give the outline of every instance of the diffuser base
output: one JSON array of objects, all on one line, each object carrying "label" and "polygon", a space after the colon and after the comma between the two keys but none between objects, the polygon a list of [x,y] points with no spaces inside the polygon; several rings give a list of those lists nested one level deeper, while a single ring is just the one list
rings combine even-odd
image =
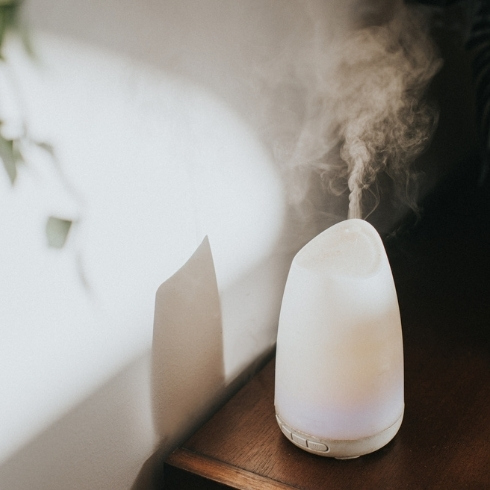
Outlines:
[{"label": "diffuser base", "polygon": [[398,431],[401,425],[403,418],[403,410],[395,423],[377,434],[367,437],[355,440],[343,440],[325,439],[316,437],[293,428],[286,424],[276,412],[276,418],[280,428],[284,435],[295,445],[304,450],[318,455],[340,459],[352,459],[376,451],[391,441]]}]

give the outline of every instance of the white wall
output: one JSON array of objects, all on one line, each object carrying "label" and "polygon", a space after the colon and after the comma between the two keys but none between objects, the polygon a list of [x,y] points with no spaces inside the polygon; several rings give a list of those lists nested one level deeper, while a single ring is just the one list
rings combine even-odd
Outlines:
[{"label": "white wall", "polygon": [[[41,151],[33,151],[13,190],[0,173],[0,302],[0,487],[12,489],[129,488],[140,466],[158,442],[151,421],[149,365],[155,294],[159,285],[181,267],[208,234],[215,263],[223,320],[225,386],[274,343],[277,317],[288,263],[300,240],[289,220],[281,176],[259,132],[264,103],[256,89],[255,68],[276,53],[292,25],[304,26],[302,8],[298,2],[228,1],[76,1],[32,0],[26,4],[38,61],[28,60],[13,41],[8,53],[20,97],[7,89],[2,93],[5,115],[14,123],[23,114],[33,138],[54,144],[68,188]],[[47,249],[44,235],[45,218],[51,213],[79,221],[63,251]]]}]

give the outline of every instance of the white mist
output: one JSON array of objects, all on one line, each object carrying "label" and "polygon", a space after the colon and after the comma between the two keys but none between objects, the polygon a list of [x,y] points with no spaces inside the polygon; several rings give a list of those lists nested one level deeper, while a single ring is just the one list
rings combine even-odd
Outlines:
[{"label": "white mist", "polygon": [[276,369],[275,404],[279,424],[284,433],[292,442],[308,451],[339,458],[352,458],[371,452],[387,444],[400,428],[404,409],[403,346],[400,316],[396,292],[390,267],[380,236],[372,226],[363,220],[353,219],[338,223],[320,234],[299,251],[293,261],[286,285],[280,317],[277,345]]}]

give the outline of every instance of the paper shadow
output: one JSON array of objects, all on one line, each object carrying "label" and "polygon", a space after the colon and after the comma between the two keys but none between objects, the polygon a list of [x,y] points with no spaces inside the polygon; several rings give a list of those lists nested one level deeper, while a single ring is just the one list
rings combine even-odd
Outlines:
[{"label": "paper shadow", "polygon": [[224,372],[222,322],[220,302],[213,258],[207,236],[185,265],[159,287],[156,297],[152,353],[152,404],[155,427],[162,444],[163,451],[167,452],[180,442],[196,428],[217,402],[225,388]]}]

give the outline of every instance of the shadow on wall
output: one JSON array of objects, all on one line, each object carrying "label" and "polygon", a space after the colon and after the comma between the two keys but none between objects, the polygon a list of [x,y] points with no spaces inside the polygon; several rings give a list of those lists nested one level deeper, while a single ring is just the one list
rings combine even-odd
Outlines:
[{"label": "shadow on wall", "polygon": [[[150,360],[148,354],[134,361],[82,403],[40,434],[31,442],[0,465],[0,479],[3,488],[11,490],[23,489],[51,490],[55,487],[61,489],[93,490],[97,488],[118,489],[128,488],[128,482],[133,481],[141,466],[148,455],[148,439],[153,437],[153,424],[146,404],[150,396],[149,364]],[[105,465],[99,464],[101,459]],[[114,457],[108,458],[108,453]]]},{"label": "shadow on wall", "polygon": [[133,2],[129,0],[115,0],[97,3],[68,0],[61,3],[54,0],[43,0],[29,3],[27,7],[27,20],[34,28],[75,39],[106,49],[118,52],[171,74],[185,77],[215,93],[229,106],[233,107],[245,121],[256,122],[256,106],[252,104],[256,88],[251,80],[264,63],[270,63],[284,48],[284,40],[302,29],[308,21],[304,7],[293,0],[285,0],[279,3],[271,0],[250,0],[239,2],[228,2],[224,0],[194,0],[183,2],[177,0]]},{"label": "shadow on wall", "polygon": [[164,447],[171,447],[201,421],[201,417],[207,413],[219,394],[223,393],[225,382],[223,355],[223,339],[220,301],[211,251],[207,236],[193,255],[180,270],[159,287],[156,299],[152,354],[152,398],[155,427]]}]

